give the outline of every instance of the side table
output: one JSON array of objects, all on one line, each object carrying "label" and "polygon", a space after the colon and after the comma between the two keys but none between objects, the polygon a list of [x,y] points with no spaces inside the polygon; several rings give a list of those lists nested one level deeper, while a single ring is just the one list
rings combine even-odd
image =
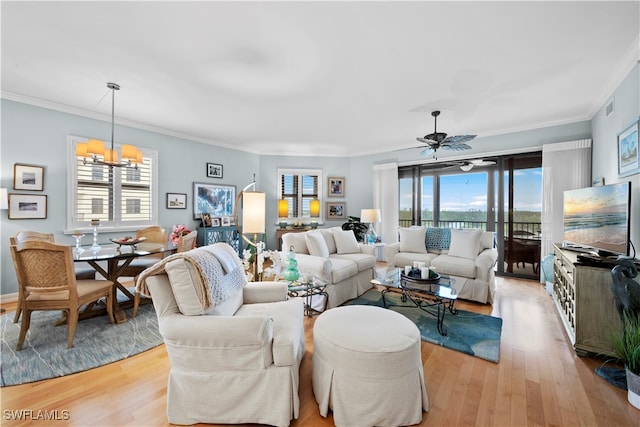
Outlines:
[{"label": "side table", "polygon": [[[289,297],[300,297],[304,298],[304,315],[310,317],[317,313],[322,313],[327,309],[328,295],[325,290],[328,283],[315,279],[309,283],[292,282],[288,284],[288,293]],[[322,310],[313,309],[312,303],[313,297],[316,296],[324,296],[324,304]]]}]

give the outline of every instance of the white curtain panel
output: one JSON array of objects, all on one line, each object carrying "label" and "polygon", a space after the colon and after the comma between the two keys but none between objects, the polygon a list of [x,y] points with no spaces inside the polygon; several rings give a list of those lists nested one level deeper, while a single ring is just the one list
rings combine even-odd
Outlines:
[{"label": "white curtain panel", "polygon": [[573,141],[543,145],[542,150],[543,191],[542,198],[542,226],[541,259],[553,252],[553,243],[563,242],[563,191],[587,187],[591,186],[591,139]]},{"label": "white curtain panel", "polygon": [[398,166],[396,162],[376,165],[373,166],[373,202],[374,208],[380,209],[382,222],[376,225],[376,231],[382,238],[383,242],[388,243],[398,242],[399,202]]}]

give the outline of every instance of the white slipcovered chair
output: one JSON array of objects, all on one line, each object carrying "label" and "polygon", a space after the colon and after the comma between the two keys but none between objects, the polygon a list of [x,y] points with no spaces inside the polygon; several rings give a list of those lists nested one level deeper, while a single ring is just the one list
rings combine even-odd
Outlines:
[{"label": "white slipcovered chair", "polygon": [[[167,418],[171,424],[219,423],[224,424],[255,423],[285,426],[290,424],[290,420],[298,417],[299,405],[298,389],[300,364],[305,352],[305,342],[303,320],[303,302],[298,299],[287,300],[286,282],[246,282],[240,259],[232,248],[225,243],[217,243],[167,257],[158,264],[142,273],[137,283],[138,291],[151,296],[158,317],[160,333],[163,337],[171,364],[167,390]],[[212,306],[203,303],[208,297],[213,300]],[[214,254],[213,261],[207,258],[205,252]],[[201,287],[203,276],[208,285]]]}]

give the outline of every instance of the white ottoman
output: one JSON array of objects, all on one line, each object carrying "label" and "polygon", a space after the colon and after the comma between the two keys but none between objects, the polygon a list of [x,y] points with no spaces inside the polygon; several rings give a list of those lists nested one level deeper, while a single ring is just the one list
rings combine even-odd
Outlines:
[{"label": "white ottoman", "polygon": [[327,416],[329,407],[333,410],[335,426],[403,426],[421,423],[423,410],[428,411],[428,401],[421,358],[421,338],[417,326],[410,320],[398,313],[384,308],[371,306],[345,306],[331,309],[323,313],[316,319],[313,332],[313,370],[312,377],[313,391],[323,417]]}]

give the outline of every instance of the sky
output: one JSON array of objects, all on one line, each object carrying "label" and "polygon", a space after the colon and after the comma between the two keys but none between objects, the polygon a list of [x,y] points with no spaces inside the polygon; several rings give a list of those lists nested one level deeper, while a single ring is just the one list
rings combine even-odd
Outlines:
[{"label": "sky", "polygon": [[[441,210],[460,211],[478,210],[486,211],[487,195],[486,186],[487,172],[474,172],[461,174],[441,176]],[[542,195],[542,168],[516,170],[514,177],[514,201],[515,209],[521,211],[541,211]],[[400,190],[400,209],[411,209],[411,189],[408,181],[402,180]],[[423,209],[426,205],[432,210],[432,178],[427,176],[423,190]],[[507,188],[507,178],[505,174],[505,188]],[[508,200],[505,195],[505,206]]]}]

